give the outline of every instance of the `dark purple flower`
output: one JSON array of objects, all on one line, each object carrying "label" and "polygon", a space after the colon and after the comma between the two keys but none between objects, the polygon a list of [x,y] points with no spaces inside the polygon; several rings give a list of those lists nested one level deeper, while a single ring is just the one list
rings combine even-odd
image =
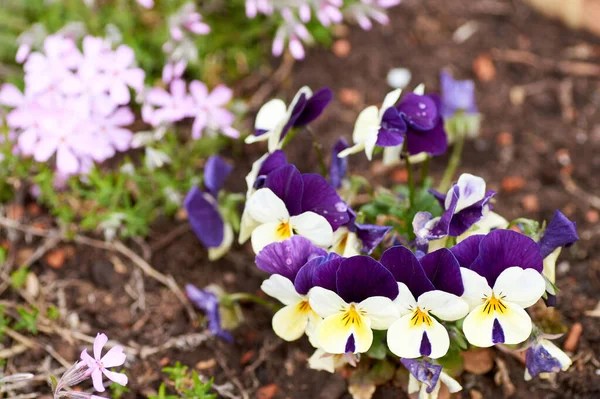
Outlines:
[{"label": "dark purple flower", "polygon": [[438,383],[439,378],[442,372],[442,365],[433,365],[425,360],[421,361],[407,358],[403,358],[399,361],[404,365],[411,375],[421,383],[427,386],[426,393],[432,393]]},{"label": "dark purple flower", "polygon": [[401,116],[398,110],[392,106],[388,108],[384,112],[381,119],[380,128],[377,137],[376,145],[382,147],[390,147],[397,146],[403,143],[405,139],[405,135],[407,131],[407,125]]},{"label": "dark purple flower", "polygon": [[431,155],[442,155],[447,149],[447,137],[444,128],[444,123],[440,111],[441,106],[439,97],[436,95],[421,95],[413,93],[407,93],[396,107],[400,115],[406,124],[406,136],[407,148],[409,155],[414,155],[425,152]]},{"label": "dark purple flower", "polygon": [[222,189],[224,182],[231,172],[233,168],[220,157],[216,155],[212,155],[207,161],[204,168],[204,185],[214,198],[218,198],[218,192]]},{"label": "dark purple flower", "polygon": [[511,267],[517,266],[523,269],[533,269],[541,273],[543,269],[543,258],[537,243],[529,237],[514,231],[499,229],[491,232],[486,235],[474,235],[462,241],[450,249],[461,266],[472,270],[487,279],[489,286],[493,287],[498,276],[505,270]]},{"label": "dark purple flower", "polygon": [[[356,223],[356,213],[350,208],[348,208],[348,214],[349,218],[348,222],[334,233],[334,244],[331,250],[346,257],[356,255],[358,250],[370,255],[373,251],[381,242],[392,228],[391,226],[384,226]],[[353,247],[351,234],[355,234],[359,246]]]},{"label": "dark purple flower", "polygon": [[342,181],[345,176],[348,163],[347,158],[339,158],[338,154],[349,147],[348,143],[344,138],[340,138],[332,148],[330,165],[329,170],[329,182],[333,188],[338,189],[342,187]]},{"label": "dark purple flower", "polygon": [[276,242],[268,245],[259,252],[255,259],[257,266],[262,270],[271,274],[278,274],[288,278],[290,281],[294,282],[298,273],[303,266],[312,259],[326,256],[327,252],[323,249],[317,247],[307,239],[301,236],[294,236],[289,239],[281,242]]},{"label": "dark purple flower", "polygon": [[303,212],[303,208],[302,203],[304,191],[305,191],[303,177],[296,167],[294,165],[288,164],[277,169],[268,174],[265,182],[264,187],[269,189],[284,202],[290,215],[297,215]]},{"label": "dark purple flower", "polygon": [[444,291],[459,296],[463,294],[464,288],[460,270],[460,266],[457,260],[450,250],[443,248],[428,254],[419,259],[407,248],[403,246],[395,246],[385,251],[382,256],[380,262],[385,267],[391,272],[397,282],[405,283],[416,299],[425,292],[436,290]]},{"label": "dark purple flower", "polygon": [[563,247],[568,247],[580,239],[577,234],[576,223],[571,221],[563,214],[558,210],[557,210],[538,243],[541,253],[544,258],[553,252],[556,248]]},{"label": "dark purple flower", "polygon": [[339,266],[343,260],[343,258],[335,253],[331,253],[326,255],[312,258],[301,268],[296,277],[294,283],[297,293],[305,295],[313,286],[317,286],[325,288],[335,292],[337,288],[336,276]]},{"label": "dark purple flower", "polygon": [[434,190],[429,190],[445,210],[441,217],[435,219],[427,212],[418,212],[413,221],[413,228],[419,244],[425,244],[430,240],[438,239],[447,236],[457,237],[461,235],[482,219],[488,207],[489,202],[496,192],[486,189],[486,183],[482,178],[468,174],[462,174],[456,184],[444,195]]},{"label": "dark purple flower", "polygon": [[458,112],[463,112],[467,114],[477,114],[478,110],[475,101],[475,87],[473,81],[469,80],[464,80],[462,81],[456,80],[446,72],[442,71],[440,74],[441,92],[441,113],[444,118],[450,118]]},{"label": "dark purple flower", "polygon": [[348,208],[347,204],[341,199],[334,188],[329,185],[327,181],[323,176],[316,174],[303,174],[302,176],[304,191],[302,198],[302,212],[312,211],[324,217],[330,224],[334,231],[341,226],[345,224],[349,221]]},{"label": "dark purple flower", "polygon": [[248,191],[251,192],[258,189],[263,188],[267,177],[270,173],[288,164],[286,156],[284,152],[280,150],[278,150],[271,153],[267,154],[259,160],[255,162],[251,171],[246,178],[246,181],[248,185]]},{"label": "dark purple flower", "polygon": [[225,228],[223,219],[219,211],[216,199],[209,193],[203,192],[197,187],[193,187],[188,193],[183,203],[188,215],[188,219],[193,231],[205,247],[219,247],[223,241]]},{"label": "dark purple flower", "polygon": [[219,301],[215,294],[206,290],[201,290],[191,284],[186,284],[185,288],[188,299],[199,309],[205,312],[209,322],[208,327],[212,334],[228,342],[233,342],[233,338],[230,332],[221,327],[221,318],[219,310]]},{"label": "dark purple flower", "polygon": [[398,286],[391,272],[380,263],[370,257],[364,256],[355,256],[353,257],[344,259],[340,264],[336,274],[336,287],[338,295],[347,302],[360,302],[370,297],[377,296],[382,296],[394,300],[398,294]]}]

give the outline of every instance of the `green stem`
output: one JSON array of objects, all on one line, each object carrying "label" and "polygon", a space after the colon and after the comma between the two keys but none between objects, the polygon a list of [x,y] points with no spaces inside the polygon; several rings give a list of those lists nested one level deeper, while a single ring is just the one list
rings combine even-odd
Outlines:
[{"label": "green stem", "polygon": [[430,158],[428,155],[422,165],[421,174],[421,185],[424,189],[425,187],[426,179],[427,179],[429,172],[429,168]]},{"label": "green stem", "polygon": [[409,199],[410,203],[410,207],[413,207],[415,203],[415,186],[413,169],[412,165],[410,161],[410,157],[407,151],[405,149],[404,154],[406,165],[408,176]]},{"label": "green stem", "polygon": [[458,133],[454,145],[452,153],[445,171],[441,181],[438,187],[438,191],[444,193],[449,189],[452,182],[457,169],[460,164],[464,143],[465,138],[463,133]]},{"label": "green stem", "polygon": [[280,306],[270,301],[264,299],[252,294],[246,293],[235,293],[226,296],[227,300],[234,302],[240,302],[244,301],[249,302],[253,302],[260,305],[268,308],[274,311],[278,311],[280,308]]},{"label": "green stem", "polygon": [[307,125],[306,129],[309,133],[311,136],[313,140],[313,145],[317,153],[317,158],[318,156],[319,163],[321,170],[321,174],[323,177],[327,177],[328,172],[324,157],[322,150],[322,146],[319,142],[317,137],[313,130],[308,126]]}]

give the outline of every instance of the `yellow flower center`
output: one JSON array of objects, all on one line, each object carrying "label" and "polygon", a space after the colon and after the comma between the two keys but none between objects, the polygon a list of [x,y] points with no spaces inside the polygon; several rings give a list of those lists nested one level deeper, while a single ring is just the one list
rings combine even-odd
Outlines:
[{"label": "yellow flower center", "polygon": [[277,226],[276,234],[279,239],[284,240],[290,238],[292,235],[292,228],[288,220],[279,224],[278,228]]},{"label": "yellow flower center", "polygon": [[355,325],[359,328],[362,324],[362,316],[364,316],[364,311],[357,309],[354,304],[351,304],[347,310],[346,310],[344,315],[342,319],[345,323],[345,326],[348,326],[350,324]]},{"label": "yellow flower center", "polygon": [[310,305],[308,300],[306,300],[301,302],[300,302],[298,306],[299,311],[304,312],[312,311],[312,309]]},{"label": "yellow flower center", "polygon": [[424,311],[417,307],[413,314],[412,318],[411,319],[412,325],[415,327],[419,327],[423,325],[424,324],[428,327],[432,325],[432,320],[427,311]]},{"label": "yellow flower center", "polygon": [[502,301],[503,297],[499,298],[492,294],[493,295],[489,298],[485,300],[485,305],[483,309],[483,313],[490,314],[493,312],[497,312],[502,314],[506,312],[507,311],[507,307]]}]

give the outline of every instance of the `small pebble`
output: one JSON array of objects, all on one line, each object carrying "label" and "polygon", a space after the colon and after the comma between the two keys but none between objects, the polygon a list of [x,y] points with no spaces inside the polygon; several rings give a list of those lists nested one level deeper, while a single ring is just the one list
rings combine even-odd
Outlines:
[{"label": "small pebble", "polygon": [[37,298],[40,292],[40,285],[39,281],[37,277],[34,272],[29,272],[26,277],[25,282],[25,289],[28,294],[33,298]]},{"label": "small pebble", "polygon": [[599,212],[593,209],[591,209],[586,212],[586,219],[589,223],[593,224],[598,223],[599,219],[600,221],[600,216]]},{"label": "small pebble", "polygon": [[522,204],[524,209],[528,212],[538,212],[539,210],[539,201],[538,197],[534,194],[526,194],[522,199]]},{"label": "small pebble", "polygon": [[516,176],[507,176],[503,178],[502,183],[502,189],[507,192],[515,192],[520,190],[524,187],[526,183],[524,179],[522,177]]},{"label": "small pebble", "polygon": [[335,41],[332,48],[333,53],[338,57],[343,58],[347,57],[350,53],[351,49],[351,45],[349,41],[345,39],[341,39]]},{"label": "small pebble", "polygon": [[279,389],[278,385],[274,384],[270,384],[265,386],[261,387],[257,390],[256,398],[259,399],[270,399],[272,398],[278,393]]},{"label": "small pebble", "polygon": [[388,72],[387,78],[387,82],[389,86],[395,89],[403,89],[407,87],[411,80],[412,76],[411,72],[405,68],[394,68]]},{"label": "small pebble", "polygon": [[571,328],[568,333],[567,337],[564,343],[563,348],[566,352],[575,352],[579,343],[580,337],[583,332],[583,328],[582,324],[578,322],[578,323],[573,324]]},{"label": "small pebble", "polygon": [[351,106],[357,105],[361,100],[361,96],[357,90],[356,89],[348,88],[342,88],[339,92],[339,96],[340,100],[344,105]]},{"label": "small pebble", "polygon": [[514,144],[514,138],[512,133],[508,132],[505,131],[498,134],[496,138],[498,145],[503,146],[510,146]]},{"label": "small pebble", "polygon": [[477,56],[473,62],[473,68],[474,72],[480,81],[488,82],[494,79],[496,75],[496,69],[490,56],[486,54],[481,54]]},{"label": "small pebble", "polygon": [[60,248],[48,253],[45,257],[45,261],[47,262],[49,266],[55,269],[59,269],[62,268],[65,262],[66,258],[66,254],[64,249]]},{"label": "small pebble", "polygon": [[563,276],[567,274],[569,272],[570,268],[570,263],[567,261],[561,261],[556,267],[556,271],[559,276]]}]

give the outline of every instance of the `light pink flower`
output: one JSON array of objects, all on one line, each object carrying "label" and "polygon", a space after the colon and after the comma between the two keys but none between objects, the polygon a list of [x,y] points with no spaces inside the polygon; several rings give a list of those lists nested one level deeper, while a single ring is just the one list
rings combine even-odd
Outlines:
[{"label": "light pink flower", "polygon": [[161,88],[152,88],[147,94],[146,99],[149,104],[157,108],[151,112],[150,122],[154,127],[166,122],[177,122],[191,115],[193,104],[192,100],[186,90],[186,83],[182,80],[178,79],[171,82],[169,92]]},{"label": "light pink flower", "polygon": [[97,392],[104,392],[102,373],[110,380],[124,386],[127,385],[128,379],[125,374],[109,371],[108,368],[121,366],[125,363],[126,357],[121,346],[116,346],[112,348],[101,358],[101,352],[108,340],[106,334],[98,334],[94,341],[93,347],[94,359],[89,355],[86,348],[81,354],[81,360],[87,365],[90,370],[94,388]]},{"label": "light pink flower", "polygon": [[102,80],[102,85],[109,93],[111,100],[116,104],[128,104],[130,100],[129,86],[137,92],[141,92],[144,87],[145,72],[140,68],[133,67],[135,60],[135,55],[132,49],[125,45],[121,45],[113,52],[108,56],[104,57],[102,63],[102,69],[104,73]]},{"label": "light pink flower", "polygon": [[147,9],[150,9],[154,7],[154,0],[136,0],[139,5]]},{"label": "light pink flower", "polygon": [[168,84],[173,80],[181,78],[187,66],[187,61],[183,59],[176,62],[170,62],[166,63],[163,69],[162,74],[162,79],[164,83]]},{"label": "light pink flower", "polygon": [[194,102],[192,111],[196,117],[192,127],[192,138],[199,139],[202,135],[205,128],[221,131],[225,135],[235,138],[239,137],[239,132],[231,126],[235,119],[234,114],[223,107],[231,101],[233,95],[232,90],[223,85],[216,86],[210,94],[205,84],[196,80],[190,83],[189,89]]}]

